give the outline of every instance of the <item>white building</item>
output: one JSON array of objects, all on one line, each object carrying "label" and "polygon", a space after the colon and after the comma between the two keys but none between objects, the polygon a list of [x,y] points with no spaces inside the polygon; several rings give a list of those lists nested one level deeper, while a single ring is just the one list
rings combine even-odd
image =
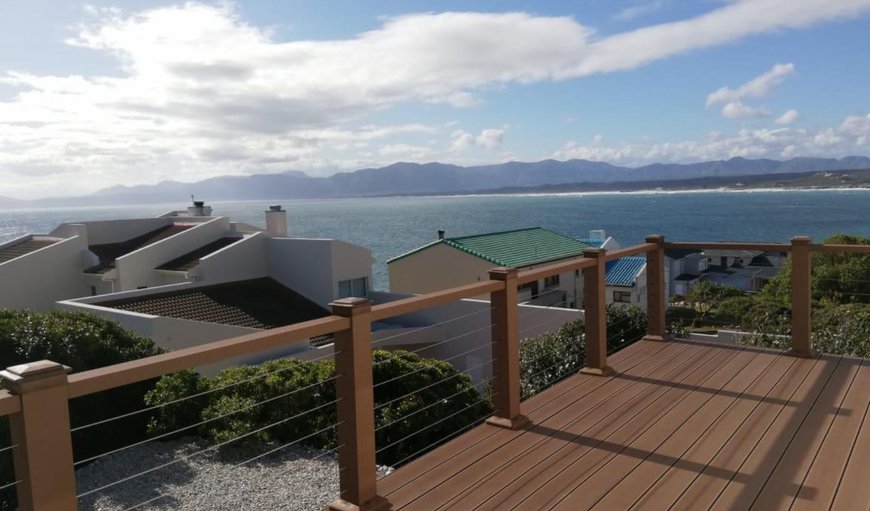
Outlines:
[{"label": "white building", "polygon": [[327,239],[300,239],[287,237],[287,213],[277,205],[266,211],[267,230],[232,221],[226,217],[210,215],[211,208],[198,203],[186,212],[170,212],[155,218],[64,223],[46,235],[28,235],[0,245],[0,307],[16,309],[52,310],[56,301],[183,283],[215,284],[225,282],[269,277],[323,307],[336,298],[353,295],[366,295],[370,289],[372,256],[368,249],[337,240]]}]

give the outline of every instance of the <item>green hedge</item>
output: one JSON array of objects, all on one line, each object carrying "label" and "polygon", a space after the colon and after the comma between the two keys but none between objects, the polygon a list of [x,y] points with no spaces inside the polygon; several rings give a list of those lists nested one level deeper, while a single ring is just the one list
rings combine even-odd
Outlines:
[{"label": "green hedge", "polygon": [[[160,405],[206,391],[212,391],[200,397],[161,407],[149,424],[151,435],[163,435],[183,428],[179,435],[197,434],[213,442],[234,440],[286,443],[301,439],[301,444],[321,449],[330,449],[336,446],[336,431],[329,427],[336,423],[335,388],[335,367],[332,361],[306,362],[293,359],[268,361],[260,366],[243,366],[226,369],[210,379],[189,371],[164,376],[146,398],[148,405]],[[491,413],[491,405],[467,374],[458,372],[447,362],[423,358],[408,352],[374,350],[373,355],[373,372],[378,460],[381,464],[394,465],[436,446],[457,432]],[[189,427],[202,421],[209,421],[201,426]],[[267,428],[253,435],[244,436],[262,428]]]},{"label": "green hedge", "polygon": [[[584,360],[585,327],[583,321],[575,320],[565,324],[557,330],[522,340],[520,346],[520,365],[521,393],[524,397],[528,397],[575,373],[582,367]],[[607,307],[607,320],[608,352],[614,352],[638,340],[647,333],[647,316],[644,310],[634,305],[622,305],[612,304]]]},{"label": "green hedge", "polygon": [[[77,372],[151,356],[163,352],[152,341],[128,331],[113,321],[87,314],[64,312],[43,313],[0,309],[0,367],[4,368],[23,363],[46,359],[67,365]],[[69,401],[71,426],[76,427],[136,410],[142,409],[144,394],[153,387],[153,382],[143,382]],[[145,438],[147,414],[141,414],[72,433],[75,459],[88,458]],[[0,455],[0,485],[11,482],[13,477],[11,450]],[[0,509],[14,509],[14,490],[0,497]],[[4,419],[0,423],[0,446],[9,445],[8,421]]]}]

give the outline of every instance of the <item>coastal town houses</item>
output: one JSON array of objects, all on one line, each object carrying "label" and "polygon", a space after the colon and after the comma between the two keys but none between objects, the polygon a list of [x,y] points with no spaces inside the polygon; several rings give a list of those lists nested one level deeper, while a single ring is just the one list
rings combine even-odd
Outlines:
[{"label": "coastal town houses", "polygon": [[[444,231],[439,231],[437,240],[387,261],[391,292],[420,294],[488,279],[488,271],[497,265],[525,270],[562,260],[580,257],[588,248],[619,249],[619,243],[602,230],[592,230],[588,238],[577,239],[540,227],[529,228],[457,237],[446,237]],[[522,304],[579,309],[582,305],[582,277],[579,270],[564,273],[522,285],[517,296]],[[643,293],[638,290],[643,287],[645,266],[630,257],[630,261],[614,261],[608,265],[608,302],[643,304]]]},{"label": "coastal town houses", "polygon": [[668,276],[670,294],[685,296],[697,283],[706,280],[732,287],[751,293],[758,292],[781,271],[787,261],[787,254],[783,252],[774,252],[755,250],[697,250],[669,249],[665,252],[667,259],[666,272]]},{"label": "coastal town houses", "polygon": [[211,208],[199,202],[185,211],[172,211],[154,218],[127,219],[64,223],[45,235],[28,235],[0,245],[0,279],[5,285],[0,297],[0,307],[16,309],[51,310],[58,301],[186,283],[210,284],[266,277],[272,278],[323,307],[336,298],[343,296],[365,296],[370,285],[372,256],[368,249],[338,240],[324,239],[300,239],[287,237],[287,212],[279,206],[272,206],[265,213],[265,230],[221,216],[211,216]]}]

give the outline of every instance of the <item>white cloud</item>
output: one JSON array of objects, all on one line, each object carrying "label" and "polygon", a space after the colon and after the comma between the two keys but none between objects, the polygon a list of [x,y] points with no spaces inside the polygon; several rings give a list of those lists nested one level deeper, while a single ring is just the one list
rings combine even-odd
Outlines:
[{"label": "white cloud", "polygon": [[651,0],[644,2],[635,4],[624,8],[617,12],[612,18],[619,21],[630,21],[649,13],[659,10],[665,6],[665,0]]},{"label": "white cloud", "polygon": [[475,141],[477,145],[488,150],[493,150],[501,146],[503,142],[504,133],[504,129],[485,129],[476,137]]},{"label": "white cloud", "polygon": [[795,68],[793,63],[775,64],[771,69],[734,89],[723,87],[708,95],[706,103],[708,107],[718,103],[739,102],[746,98],[759,98],[767,96],[771,91],[784,81],[786,77],[794,73]]},{"label": "white cloud", "polygon": [[430,159],[436,154],[431,148],[424,146],[418,146],[399,143],[395,144],[389,144],[381,147],[378,152],[382,156],[394,159],[404,159],[412,161],[421,161]]},{"label": "white cloud", "polygon": [[788,125],[792,123],[798,119],[799,115],[797,110],[793,109],[789,109],[776,119],[775,123],[779,125]]},{"label": "white cloud", "polygon": [[[18,176],[3,193],[17,196],[80,193],[117,183],[133,184],[167,179],[194,180],[216,175],[300,169],[321,173],[351,168],[368,159],[352,151],[355,143],[381,139],[388,145],[410,142],[396,139],[416,127],[353,128],[370,113],[404,102],[440,103],[457,107],[476,105],[480,91],[508,84],[567,79],[633,68],[679,53],[733,41],[757,33],[797,27],[858,14],[870,9],[870,0],[757,0],[729,3],[700,16],[594,39],[594,30],[568,17],[537,16],[525,13],[426,13],[387,18],[380,27],[346,39],[279,41],[271,31],[246,23],[231,6],[190,3],[127,14],[117,9],[91,8],[92,18],[68,42],[115,57],[121,72],[111,76],[55,76],[18,72],[0,74],[3,83],[19,90],[14,99],[0,102],[0,171]],[[492,146],[499,139],[493,133],[473,142]]]},{"label": "white cloud", "polygon": [[561,149],[551,156],[558,159],[575,158],[602,161],[625,165],[642,165],[657,162],[691,162],[726,159],[738,156],[748,158],[790,158],[798,156],[840,157],[848,155],[866,155],[867,145],[870,140],[870,114],[863,116],[849,116],[836,127],[812,130],[787,127],[772,129],[742,129],[732,135],[712,131],[706,139],[669,142],[657,142],[626,143],[617,145],[585,144],[570,141]]},{"label": "white cloud", "polygon": [[461,153],[467,151],[475,146],[475,137],[470,133],[460,130],[453,133],[453,140],[451,144],[450,151],[454,153]]},{"label": "white cloud", "polygon": [[737,100],[727,102],[721,109],[721,116],[732,119],[738,119],[762,117],[769,115],[771,113],[766,108],[760,107],[750,107]]}]

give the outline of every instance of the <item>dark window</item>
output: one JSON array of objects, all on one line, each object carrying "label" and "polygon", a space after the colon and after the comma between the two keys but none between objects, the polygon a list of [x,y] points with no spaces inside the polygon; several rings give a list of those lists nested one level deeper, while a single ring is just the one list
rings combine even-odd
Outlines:
[{"label": "dark window", "polygon": [[96,296],[97,294],[97,290],[96,286],[91,285],[90,288],[91,296]]},{"label": "dark window", "polygon": [[623,291],[613,291],[613,301],[623,303],[631,303],[631,292]]},{"label": "dark window", "polygon": [[367,297],[367,277],[361,277],[359,278],[339,281],[338,285],[339,287],[339,298],[354,297]]},{"label": "dark window", "polygon": [[549,277],[545,277],[544,282],[544,286],[545,288],[549,287],[558,286],[560,282],[560,276],[558,275],[554,275]]}]

